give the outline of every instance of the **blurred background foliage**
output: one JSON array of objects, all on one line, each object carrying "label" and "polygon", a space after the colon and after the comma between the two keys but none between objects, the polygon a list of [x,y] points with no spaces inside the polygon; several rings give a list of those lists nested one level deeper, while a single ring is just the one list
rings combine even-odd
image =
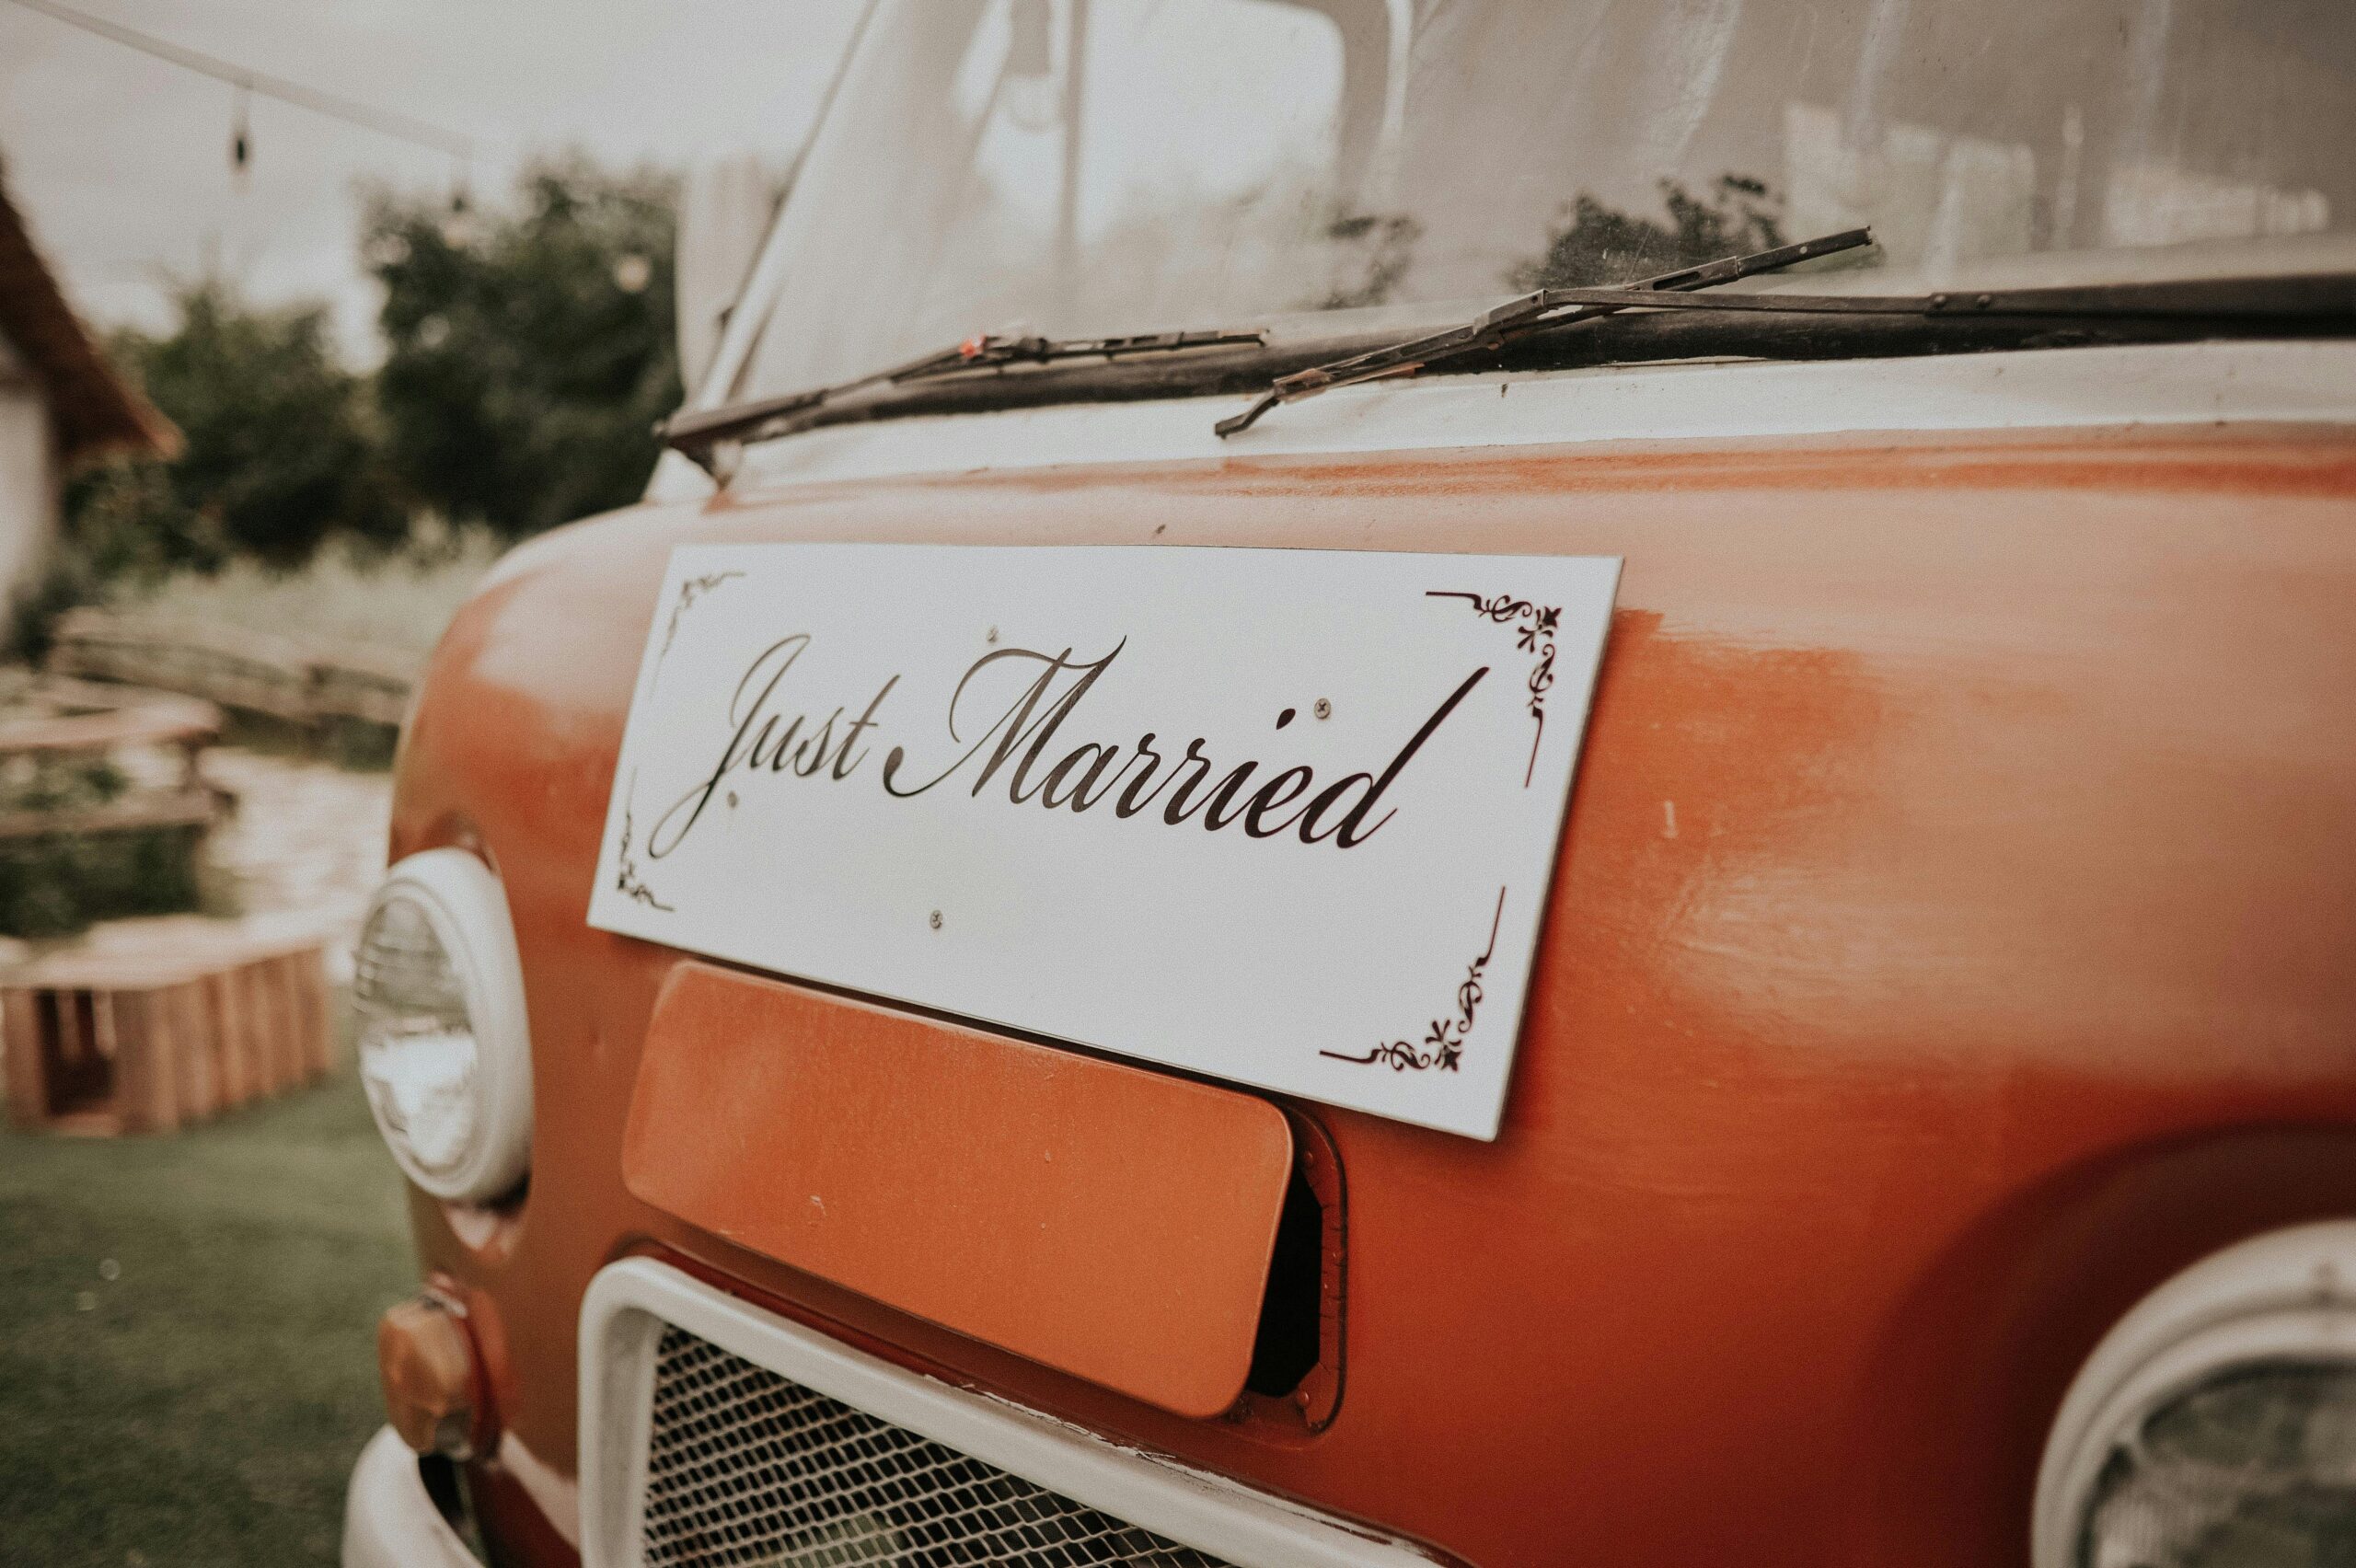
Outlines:
[{"label": "blurred background foliage", "polygon": [[[641,492],[661,450],[653,428],[682,398],[674,335],[675,176],[659,168],[609,169],[575,152],[530,166],[502,200],[484,204],[380,190],[366,202],[357,253],[382,290],[379,363],[360,369],[338,363],[322,306],[259,310],[218,278],[183,287],[171,333],[116,333],[109,350],[187,437],[176,461],[121,460],[76,477],[68,490],[64,536],[49,574],[16,609],[14,651],[38,658],[53,617],[72,606],[111,598],[299,633],[348,630],[352,605],[419,610],[434,631],[500,547],[560,524],[628,504]],[[1609,283],[1783,243],[1779,199],[1762,180],[1730,172],[1699,190],[1663,180],[1660,216],[1617,210],[1584,194],[1562,209],[1541,247],[1500,279],[1514,290]],[[1348,262],[1325,307],[1380,305],[1412,267],[1420,229],[1405,216],[1342,214],[1328,232]],[[407,624],[371,624],[367,639],[398,645],[421,640]]]},{"label": "blurred background foliage", "polygon": [[45,575],[15,607],[11,641],[19,656],[39,656],[54,617],[80,604],[161,595],[218,601],[225,576],[247,599],[309,603],[317,594],[269,593],[271,579],[476,576],[496,545],[631,502],[642,490],[660,450],[653,427],[679,403],[671,292],[676,179],[660,170],[611,171],[574,154],[528,168],[506,201],[480,206],[384,192],[370,201],[359,243],[364,260],[384,288],[381,363],[363,370],[338,363],[323,306],[260,310],[218,277],[184,285],[171,332],[112,334],[108,352],[186,436],[178,459],[117,459],[74,477],[65,496],[64,536]]},{"label": "blurred background foliage", "polygon": [[113,335],[109,351],[183,432],[186,450],[172,464],[118,464],[84,477],[73,500],[77,533],[95,567],[107,573],[164,566],[215,566],[235,552],[284,566],[307,559],[326,521],[356,537],[390,542],[406,534],[406,518],[387,481],[365,382],[335,363],[324,307],[251,310],[223,282],[208,280],[179,291],[178,331],[157,338],[129,330]]},{"label": "blurred background foliage", "polygon": [[387,354],[374,382],[390,468],[410,501],[459,523],[479,522],[510,539],[629,502],[641,490],[659,451],[652,428],[677,406],[681,392],[673,347],[674,179],[653,171],[610,175],[576,157],[527,173],[511,211],[456,213],[431,201],[382,195],[371,205],[362,254],[387,294],[380,318]]}]

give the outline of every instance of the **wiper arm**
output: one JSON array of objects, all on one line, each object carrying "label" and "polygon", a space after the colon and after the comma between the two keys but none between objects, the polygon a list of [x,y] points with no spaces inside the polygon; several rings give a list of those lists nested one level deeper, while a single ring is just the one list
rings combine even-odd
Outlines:
[{"label": "wiper arm", "polygon": [[1606,289],[1547,289],[1522,295],[1484,312],[1461,326],[1280,377],[1248,410],[1216,423],[1216,432],[1223,438],[1248,429],[1271,409],[1340,386],[1417,372],[1446,361],[1491,351],[1529,333],[1576,325],[1655,303],[1662,295],[1704,289],[1872,243],[1870,229],[1861,227],[1770,249],[1715,260]]},{"label": "wiper arm", "polygon": [[811,390],[672,416],[657,428],[665,444],[686,454],[718,478],[712,451],[722,444],[751,442],[787,432],[796,420],[849,394],[874,387],[901,385],[968,371],[1090,358],[1115,361],[1142,355],[1212,347],[1266,344],[1265,329],[1158,332],[1111,337],[1055,339],[1034,335],[976,334],[953,346],[877,372]]}]

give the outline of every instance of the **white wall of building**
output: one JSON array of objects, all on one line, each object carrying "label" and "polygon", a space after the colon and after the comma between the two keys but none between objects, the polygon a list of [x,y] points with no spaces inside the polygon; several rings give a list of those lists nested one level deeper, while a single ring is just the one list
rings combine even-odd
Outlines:
[{"label": "white wall of building", "polygon": [[5,337],[0,337],[0,609],[29,583],[58,526],[59,478],[46,397],[30,369]]}]

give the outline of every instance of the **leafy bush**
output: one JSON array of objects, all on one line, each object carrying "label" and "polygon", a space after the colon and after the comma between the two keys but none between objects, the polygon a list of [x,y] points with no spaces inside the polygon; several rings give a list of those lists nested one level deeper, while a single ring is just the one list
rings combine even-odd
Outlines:
[{"label": "leafy bush", "polygon": [[244,306],[226,284],[210,281],[179,293],[179,325],[168,335],[115,332],[107,344],[110,357],[181,430],[186,446],[178,458],[117,457],[72,477],[65,487],[63,533],[42,572],[9,605],[8,651],[35,661],[46,652],[49,628],[59,613],[102,598],[110,583],[154,582],[174,571],[210,571],[235,558],[286,568],[304,561],[330,536],[389,545],[408,536],[409,513],[385,465],[368,384],[335,363],[323,306],[260,310]]},{"label": "leafy bush", "polygon": [[43,835],[0,844],[0,934],[28,939],[57,938],[77,933],[98,920],[182,912],[198,909],[203,896],[199,867],[200,830],[190,825],[84,835]]},{"label": "leafy bush", "polygon": [[366,383],[335,363],[324,307],[248,308],[223,282],[208,282],[186,289],[179,295],[179,326],[167,336],[119,332],[109,347],[186,437],[185,451],[173,462],[127,461],[104,466],[76,481],[70,501],[70,536],[95,571],[105,578],[183,565],[211,566],[235,552],[276,564],[298,564],[332,533],[391,542],[405,536],[409,523],[381,461]]},{"label": "leafy bush", "polygon": [[[0,838],[0,934],[30,940],[72,935],[99,919],[193,911],[202,900],[199,862],[202,833],[194,826],[169,826],[81,835],[39,834]],[[119,799],[130,786],[122,772],[104,757],[29,754],[11,757],[0,771],[0,813],[66,813],[103,805]]]},{"label": "leafy bush", "polygon": [[[203,600],[237,623],[428,648],[490,551],[473,524],[509,538],[627,503],[641,492],[659,451],[652,427],[679,402],[672,311],[673,179],[658,172],[606,174],[578,156],[529,170],[506,213],[450,213],[438,201],[381,194],[369,206],[364,259],[387,293],[381,318],[387,357],[373,377],[352,374],[335,361],[324,306],[256,310],[217,280],[180,290],[178,326],[167,334],[115,333],[109,352],[186,435],[186,450],[176,460],[116,459],[70,479],[63,536],[45,571],[7,606],[6,651],[37,662],[58,614],[128,592]],[[215,572],[226,577],[216,594],[192,588]],[[322,572],[315,559],[327,541],[341,541]]]}]

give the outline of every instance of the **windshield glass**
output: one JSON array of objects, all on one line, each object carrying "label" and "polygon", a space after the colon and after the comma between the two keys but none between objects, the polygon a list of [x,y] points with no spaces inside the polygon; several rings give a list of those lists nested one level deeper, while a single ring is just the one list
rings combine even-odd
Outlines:
[{"label": "windshield glass", "polygon": [[2342,0],[880,0],[748,293],[750,348],[718,398],[768,396],[840,380],[983,330],[1079,335],[1260,323],[1295,314],[1480,300],[1538,287],[1608,282],[1864,223],[1881,245],[1854,260],[1945,283],[1998,272],[1997,259],[2067,252],[2076,277],[2215,268],[2217,252],[2356,227],[2356,5]]}]

